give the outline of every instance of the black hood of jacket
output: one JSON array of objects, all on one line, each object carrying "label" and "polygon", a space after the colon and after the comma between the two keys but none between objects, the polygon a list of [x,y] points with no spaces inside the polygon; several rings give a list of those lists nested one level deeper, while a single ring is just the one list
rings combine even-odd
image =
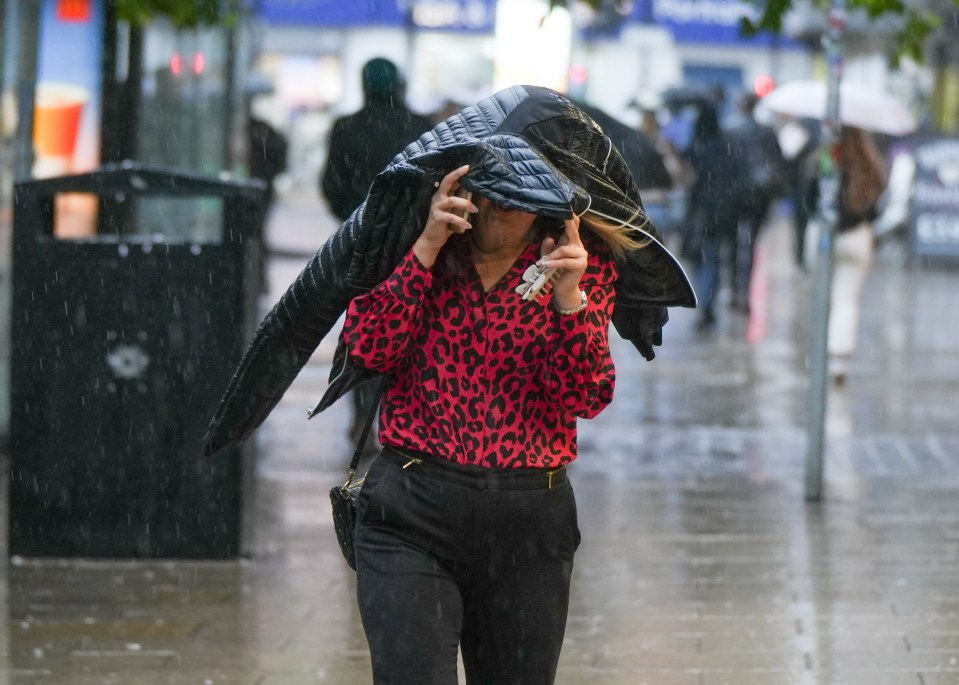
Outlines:
[{"label": "black hood of jacket", "polygon": [[[435,183],[450,171],[467,163],[471,168],[459,183],[468,189],[515,209],[560,219],[591,210],[646,238],[647,246],[630,252],[617,262],[616,305],[612,321],[618,333],[634,344],[647,360],[654,357],[653,346],[661,344],[668,306],[695,307],[696,299],[686,275],[646,217],[637,187],[622,157],[599,126],[568,99],[550,89],[514,85],[448,118],[408,146],[374,179],[367,198],[319,250],[260,325],[215,414],[204,443],[207,455],[245,438],[264,420],[354,297],[384,281],[418,238],[428,214]],[[375,375],[352,362],[341,339],[335,354],[329,388],[313,412],[326,408],[355,385]]]}]

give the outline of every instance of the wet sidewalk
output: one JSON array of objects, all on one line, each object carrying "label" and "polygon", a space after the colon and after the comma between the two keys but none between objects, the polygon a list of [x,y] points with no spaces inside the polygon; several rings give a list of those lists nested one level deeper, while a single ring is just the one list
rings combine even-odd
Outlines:
[{"label": "wet sidewalk", "polygon": [[[959,685],[959,339],[958,268],[919,268],[896,243],[883,248],[869,282],[859,350],[845,384],[829,388],[825,499],[814,505],[803,500],[810,283],[790,262],[790,225],[779,219],[763,235],[752,320],[723,311],[715,334],[697,334],[695,311],[674,310],[656,360],[649,362],[613,334],[617,399],[597,420],[581,422],[580,457],[571,469],[584,541],[576,558],[571,613],[557,682],[561,685]],[[307,422],[304,411],[324,390],[334,337],[330,335],[256,436],[259,446],[254,553],[242,562],[157,562],[12,559],[0,588],[8,616],[0,661],[0,684],[357,685],[370,682],[368,655],[355,606],[353,575],[340,556],[331,525],[327,490],[341,479],[349,455],[346,402]],[[333,227],[317,201],[293,198],[277,209],[271,227],[271,304]]]}]

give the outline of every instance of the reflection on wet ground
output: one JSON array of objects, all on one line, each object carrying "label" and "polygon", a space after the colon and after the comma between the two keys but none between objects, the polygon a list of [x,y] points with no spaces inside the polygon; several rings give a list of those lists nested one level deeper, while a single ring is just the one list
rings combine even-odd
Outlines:
[{"label": "reflection on wet ground", "polygon": [[[616,400],[599,418],[581,425],[580,458],[571,470],[583,533],[558,684],[651,685],[944,685],[959,684],[959,313],[955,295],[959,269],[913,266],[896,243],[884,248],[869,283],[860,347],[845,386],[829,388],[825,501],[815,504],[803,501],[809,283],[789,262],[788,225],[776,223],[763,238],[765,317],[762,321],[726,314],[712,336],[696,334],[694,311],[674,311],[656,360],[649,364],[619,338],[614,341],[618,376]],[[313,683],[348,685],[370,682],[368,658],[354,600],[353,577],[335,546],[326,491],[340,478],[348,456],[345,403],[307,423],[303,411],[326,387],[328,349],[325,342],[258,435],[261,452],[257,483],[254,550],[243,562],[11,561],[4,587],[8,618],[3,660],[7,683],[94,683],[287,685]],[[277,231],[305,231],[314,208],[281,207]],[[272,264],[274,289],[289,283],[303,261],[286,258]]]}]

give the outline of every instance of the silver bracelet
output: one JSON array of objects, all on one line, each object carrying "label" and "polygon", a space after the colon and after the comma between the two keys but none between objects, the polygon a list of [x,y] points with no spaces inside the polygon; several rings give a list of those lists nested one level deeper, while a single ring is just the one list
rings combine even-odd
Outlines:
[{"label": "silver bracelet", "polygon": [[581,290],[580,292],[581,300],[580,304],[572,308],[565,309],[558,306],[555,297],[555,295],[552,301],[553,307],[558,314],[566,316],[575,314],[583,310],[587,307],[588,301],[585,291]]}]

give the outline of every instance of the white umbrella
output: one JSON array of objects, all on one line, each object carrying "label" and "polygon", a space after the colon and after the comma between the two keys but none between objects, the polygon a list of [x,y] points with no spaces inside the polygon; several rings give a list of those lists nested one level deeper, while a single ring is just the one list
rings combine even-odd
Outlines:
[{"label": "white umbrella", "polygon": [[[902,102],[889,93],[852,82],[843,82],[840,89],[840,121],[844,124],[887,135],[900,136],[914,132],[918,126],[916,119]],[[770,112],[808,118],[823,119],[826,115],[827,87],[825,82],[810,80],[799,80],[786,83],[776,88],[761,100],[757,107]]]}]

